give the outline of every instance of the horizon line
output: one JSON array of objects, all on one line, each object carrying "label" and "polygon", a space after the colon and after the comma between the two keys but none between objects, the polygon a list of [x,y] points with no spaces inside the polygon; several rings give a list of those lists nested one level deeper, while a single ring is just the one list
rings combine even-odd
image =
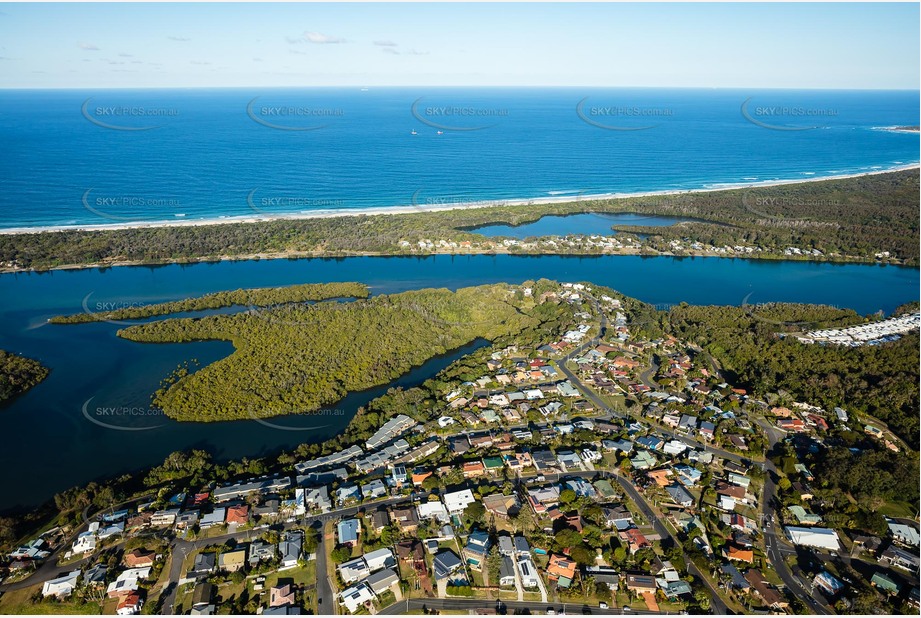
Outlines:
[{"label": "horizon line", "polygon": [[0,86],[0,91],[25,90],[221,90],[244,89],[370,89],[405,88],[460,88],[513,89],[537,88],[546,89],[638,89],[699,90],[778,90],[801,91],[852,92],[921,92],[921,86],[898,88],[850,87],[802,87],[780,86],[685,86],[569,85],[537,84],[505,85],[463,84],[456,85],[438,84],[399,84],[371,85],[359,84],[294,86],[290,85],[251,85],[175,86]]}]

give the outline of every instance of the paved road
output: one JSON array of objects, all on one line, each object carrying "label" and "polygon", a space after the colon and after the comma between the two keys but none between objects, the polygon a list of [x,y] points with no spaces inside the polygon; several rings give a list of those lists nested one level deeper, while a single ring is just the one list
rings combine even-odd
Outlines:
[{"label": "paved road", "polygon": [[[774,479],[780,477],[773,463],[766,458],[764,464],[764,483],[761,501],[761,513],[766,554],[772,565],[786,586],[813,614],[835,614],[833,610],[821,601],[816,600],[812,592],[805,589],[782,558],[784,553],[795,552],[787,543],[782,531],[776,523],[778,520],[772,504],[778,493]],[[756,422],[766,433],[769,443],[769,452],[780,439],[783,434],[769,424],[762,418],[757,418]]]},{"label": "paved road", "polygon": [[[66,565],[59,565],[58,563],[63,554],[72,547],[73,540],[90,525],[89,511],[93,505],[89,505],[82,510],[83,523],[73,529],[69,536],[65,537],[58,548],[29,576],[22,581],[0,585],[0,593],[7,591],[18,590],[45,582],[72,571],[77,568],[81,568],[88,563],[95,560],[96,556],[90,556]],[[149,499],[153,494],[149,494],[119,503],[103,510],[109,510],[113,511],[124,506]]]},{"label": "paved road", "polygon": [[[487,610],[497,610],[501,613],[511,614],[519,610],[526,610],[533,614],[545,614],[549,608],[553,610],[558,614],[571,614],[618,615],[625,613],[619,608],[600,609],[596,606],[590,607],[584,604],[574,603],[546,603],[523,601],[503,601],[497,606],[497,602],[478,599],[408,599],[394,604],[382,609],[378,614],[389,615],[399,615],[425,607],[429,609],[468,610],[482,609]],[[650,612],[644,609],[631,609],[626,614],[666,614],[669,612]]]},{"label": "paved road", "polygon": [[[656,532],[663,538],[670,537],[679,548],[682,544],[669,530],[664,524],[661,517],[656,514],[651,506],[630,481],[619,475],[609,475],[605,474],[610,477],[616,478],[621,486],[643,513],[647,520],[651,522]],[[697,567],[691,560],[686,560],[687,570],[693,575],[699,579],[709,590],[711,597],[711,612],[720,615],[727,615],[732,614],[719,595],[718,591],[712,586],[709,580]]]},{"label": "paved road", "polygon": [[[239,541],[250,540],[259,536],[262,531],[251,529],[192,541],[178,539],[174,540],[170,566],[169,583],[164,591],[163,614],[172,614],[179,581],[182,577],[181,568],[185,555],[210,545],[219,545],[230,539]],[[404,495],[393,498],[335,510],[325,514],[307,516],[295,522],[287,522],[282,525],[282,530],[305,526],[322,526],[324,522],[334,519],[353,516],[362,509],[398,504],[411,500]],[[317,579],[318,609],[320,614],[335,614],[335,600],[326,574],[326,557],[322,541],[317,550]]]},{"label": "paved road", "polygon": [[335,614],[337,605],[334,601],[334,595],[332,585],[329,579],[327,568],[327,555],[325,533],[324,535],[325,525],[320,521],[318,533],[318,544],[316,552],[316,567],[318,614],[323,615],[330,615]]}]

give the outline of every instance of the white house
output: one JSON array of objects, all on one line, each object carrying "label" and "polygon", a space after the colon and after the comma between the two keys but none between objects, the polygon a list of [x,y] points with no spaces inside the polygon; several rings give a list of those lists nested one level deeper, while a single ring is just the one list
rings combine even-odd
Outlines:
[{"label": "white house", "polygon": [[96,532],[89,531],[79,534],[72,546],[72,554],[75,555],[95,552],[97,541],[95,533]]},{"label": "white house", "polygon": [[340,604],[346,606],[350,613],[355,613],[356,610],[365,603],[374,599],[374,595],[370,588],[362,582],[343,591],[340,595]]},{"label": "white house", "polygon": [[455,424],[456,420],[451,417],[447,416],[443,416],[438,419],[438,423],[440,427],[447,427],[451,425]]},{"label": "white house", "polygon": [[341,563],[338,568],[341,577],[344,583],[348,584],[363,579],[369,575],[371,572],[363,556]]},{"label": "white house", "polygon": [[435,500],[419,504],[417,508],[418,515],[420,520],[435,519],[442,523],[447,523],[450,519],[448,512],[445,506],[442,502]]},{"label": "white house", "polygon": [[118,596],[125,593],[136,591],[140,588],[140,582],[149,577],[151,571],[150,567],[129,569],[121,573],[115,581],[109,584],[107,590],[107,594],[110,598]]},{"label": "white house", "polygon": [[538,572],[529,555],[518,560],[518,570],[521,578],[522,586],[525,588],[538,588]]},{"label": "white house", "polygon": [[385,547],[365,554],[363,557],[370,571],[373,572],[386,567],[395,566],[396,562],[393,554],[391,550]]},{"label": "white house", "polygon": [[459,491],[445,494],[443,497],[445,506],[448,512],[453,515],[462,513],[466,509],[468,505],[476,501],[471,490],[466,489]]},{"label": "white house", "polygon": [[47,581],[43,584],[42,593],[43,597],[53,596],[62,599],[70,595],[76,587],[79,576],[81,572],[79,568],[65,575],[52,580]]},{"label": "white house", "polygon": [[840,549],[840,543],[837,534],[834,530],[826,528],[819,528],[787,527],[785,531],[788,538],[794,545],[798,545],[821,548],[836,551]]}]

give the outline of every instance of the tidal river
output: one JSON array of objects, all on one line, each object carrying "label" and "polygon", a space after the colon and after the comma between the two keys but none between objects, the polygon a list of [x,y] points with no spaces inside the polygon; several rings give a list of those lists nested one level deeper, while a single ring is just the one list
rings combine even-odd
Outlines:
[{"label": "tidal river", "polygon": [[[331,408],[319,430],[299,431],[298,423],[316,425],[309,419],[273,419],[272,426],[249,421],[202,424],[174,422],[149,409],[150,395],[178,364],[194,359],[204,365],[229,354],[233,347],[227,342],[154,345],[137,344],[116,338],[119,324],[50,325],[45,322],[52,315],[76,313],[88,307],[122,306],[174,300],[222,290],[334,281],[362,281],[377,294],[429,287],[455,288],[497,282],[515,283],[543,277],[563,281],[587,281],[610,286],[627,295],[662,306],[679,303],[735,305],[779,301],[829,304],[867,314],[881,310],[888,313],[900,304],[918,299],[919,269],[887,266],[712,258],[516,256],[437,256],[421,258],[409,257],[242,261],[182,266],[138,267],[0,275],[0,348],[36,358],[52,369],[49,377],[37,387],[0,410],[0,433],[5,439],[0,454],[0,510],[32,507],[71,486],[156,465],[171,451],[194,448],[209,449],[218,460],[266,455],[306,442],[322,440],[342,430],[358,407],[394,384],[351,395]],[[433,359],[394,382],[404,386],[420,383],[483,342],[476,342],[445,357]],[[84,408],[109,410],[110,415],[84,414]]]}]

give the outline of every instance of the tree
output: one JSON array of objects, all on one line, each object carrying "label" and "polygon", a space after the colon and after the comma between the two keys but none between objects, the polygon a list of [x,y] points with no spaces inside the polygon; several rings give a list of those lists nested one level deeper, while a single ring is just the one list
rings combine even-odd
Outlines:
[{"label": "tree", "polygon": [[474,501],[467,506],[464,512],[465,516],[471,521],[475,523],[481,523],[484,521],[486,510],[483,504],[478,501]]},{"label": "tree", "polygon": [[[311,553],[315,552],[318,546],[318,531],[313,526],[308,526],[304,531],[304,551],[307,553]],[[277,539],[278,532],[274,533]],[[279,541],[275,541],[276,544]]]},{"label": "tree", "polygon": [[698,588],[694,591],[693,595],[699,606],[703,610],[709,610],[710,606],[710,593],[706,589],[702,588]]},{"label": "tree", "polygon": [[334,562],[338,564],[346,561],[350,559],[352,554],[352,550],[350,546],[345,545],[334,548],[330,554]]},{"label": "tree", "polygon": [[433,474],[424,479],[422,483],[422,488],[426,491],[430,493],[439,488],[440,484],[439,480]]},{"label": "tree", "polygon": [[559,500],[562,504],[567,505],[571,504],[577,497],[575,491],[568,488],[561,491],[559,496]]},{"label": "tree", "polygon": [[490,585],[498,585],[501,570],[502,556],[500,555],[497,547],[493,545],[488,552],[486,560],[486,570]]}]

